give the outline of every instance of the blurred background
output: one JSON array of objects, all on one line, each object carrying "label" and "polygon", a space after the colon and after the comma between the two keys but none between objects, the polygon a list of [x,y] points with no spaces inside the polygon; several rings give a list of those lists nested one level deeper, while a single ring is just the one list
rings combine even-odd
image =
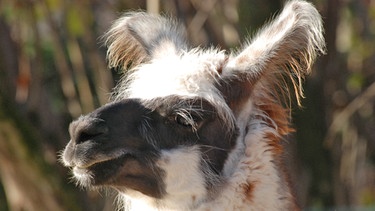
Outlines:
[{"label": "blurred background", "polygon": [[[54,211],[63,210],[115,210],[115,194],[108,190],[83,190],[75,186],[68,171],[59,161],[59,155],[69,139],[67,127],[70,121],[106,103],[112,89],[122,74],[106,67],[105,48],[99,38],[124,11],[145,10],[151,13],[159,13],[177,17],[186,27],[193,45],[207,46],[211,44],[228,50],[235,49],[281,9],[285,1],[277,0],[81,0],[0,0],[0,210]],[[375,0],[313,0],[316,6],[323,16],[328,53],[317,60],[313,73],[305,82],[306,97],[303,101],[303,108],[293,110],[294,125],[297,130],[290,142],[294,159],[290,159],[289,164],[295,174],[292,178],[300,204],[307,210],[375,210],[375,7]]]}]

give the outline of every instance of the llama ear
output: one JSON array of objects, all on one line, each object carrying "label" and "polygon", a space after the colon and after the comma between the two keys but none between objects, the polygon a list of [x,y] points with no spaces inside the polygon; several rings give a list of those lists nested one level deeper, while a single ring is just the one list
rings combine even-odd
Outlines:
[{"label": "llama ear", "polygon": [[108,47],[107,54],[108,64],[110,68],[118,68],[125,70],[157,57],[168,55],[172,53],[175,54],[179,51],[187,49],[187,47],[184,28],[172,20],[158,16],[140,12],[127,13],[121,18],[116,21],[104,37],[106,46]]},{"label": "llama ear", "polygon": [[[301,84],[305,75],[309,73],[317,54],[324,53],[325,48],[325,44],[321,17],[317,10],[309,3],[302,1],[291,1],[286,4],[282,12],[277,18],[262,29],[258,33],[240,53],[230,58],[221,73],[223,81],[220,85],[224,96],[231,107],[235,110],[239,108],[254,92],[271,92],[271,96],[277,95],[277,89],[284,89],[285,77],[290,78],[294,87],[296,98],[299,105],[300,99],[303,95]],[[277,96],[279,100],[281,96]]]}]

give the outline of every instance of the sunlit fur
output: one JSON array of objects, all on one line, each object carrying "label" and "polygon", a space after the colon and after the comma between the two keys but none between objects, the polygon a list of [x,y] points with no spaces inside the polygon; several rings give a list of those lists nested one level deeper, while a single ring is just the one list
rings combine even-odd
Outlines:
[{"label": "sunlit fur", "polygon": [[[115,92],[114,101],[116,101],[127,98],[138,98],[148,100],[158,97],[166,97],[172,95],[177,95],[183,98],[200,97],[205,99],[215,106],[220,117],[225,120],[228,127],[234,127],[233,122],[233,115],[220,92],[215,85],[216,80],[220,80],[221,75],[216,71],[224,66],[226,59],[224,52],[214,49],[203,49],[195,48],[188,52],[182,52],[178,54],[167,54],[160,58],[153,60],[148,63],[139,65],[128,73],[128,74],[118,86]],[[146,88],[146,86],[156,88]]]},{"label": "sunlit fur", "polygon": [[[153,136],[146,136],[150,130],[151,119],[143,119],[140,130],[143,137],[159,152],[157,160],[152,165],[157,176],[161,178],[161,197],[154,197],[126,187],[116,187],[123,208],[127,210],[196,210],[200,211],[237,210],[300,210],[294,194],[286,165],[283,161],[285,136],[294,131],[290,124],[290,110],[291,100],[295,99],[299,105],[303,96],[302,81],[310,71],[317,55],[324,53],[325,47],[321,17],[313,5],[304,1],[289,1],[277,18],[264,27],[237,52],[227,52],[214,48],[205,49],[189,47],[183,27],[171,19],[143,13],[130,13],[117,20],[105,36],[105,40],[108,47],[107,58],[110,67],[123,70],[124,76],[113,92],[112,103],[116,104],[128,99],[138,99],[148,109],[153,102],[160,102],[173,96],[178,98],[180,103],[195,99],[191,106],[175,106],[180,109],[174,112],[181,117],[197,136],[199,130],[205,127],[195,122],[193,115],[204,114],[203,106],[196,102],[209,103],[217,113],[218,119],[213,128],[220,130],[225,126],[227,133],[236,138],[233,148],[222,149],[198,144],[192,145],[179,145],[166,149],[161,149]],[[222,169],[218,173],[210,168],[210,161],[206,159],[208,150],[226,150],[227,156]],[[75,172],[76,178],[84,186],[90,186],[91,175]],[[75,161],[68,157],[64,159],[65,165],[72,167]],[[87,124],[82,120],[76,120],[76,127]],[[222,142],[230,141],[223,137]],[[117,156],[115,148],[112,152]],[[164,116],[163,112],[156,115]]]}]

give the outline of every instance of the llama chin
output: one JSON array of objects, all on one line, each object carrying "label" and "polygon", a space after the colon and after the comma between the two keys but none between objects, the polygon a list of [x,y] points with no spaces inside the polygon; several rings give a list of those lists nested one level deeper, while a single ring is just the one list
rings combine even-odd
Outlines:
[{"label": "llama chin", "polygon": [[[171,19],[139,12],[128,13],[116,21],[106,35],[107,55],[109,66],[124,70],[125,74],[113,93],[111,102],[72,122],[69,129],[71,138],[62,155],[64,165],[71,168],[78,184],[85,187],[110,187],[118,190],[121,207],[127,210],[266,210],[299,210],[283,159],[284,149],[284,137],[294,131],[290,124],[290,108],[286,106],[293,97],[299,103],[302,96],[302,80],[309,74],[315,58],[325,51],[321,16],[311,3],[296,0],[287,2],[282,12],[271,22],[263,28],[237,53],[224,51],[214,48],[207,49],[190,47],[185,37],[184,28]],[[294,92],[289,91],[288,84],[293,86]]]}]

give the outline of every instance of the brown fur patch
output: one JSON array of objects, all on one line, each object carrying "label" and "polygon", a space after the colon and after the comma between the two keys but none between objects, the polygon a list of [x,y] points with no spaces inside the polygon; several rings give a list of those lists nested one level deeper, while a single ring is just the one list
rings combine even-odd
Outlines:
[{"label": "brown fur patch", "polygon": [[289,111],[280,105],[268,99],[262,99],[262,103],[257,106],[266,114],[268,118],[264,119],[268,126],[275,129],[277,132],[277,134],[271,133],[267,133],[265,138],[268,140],[268,145],[274,155],[281,155],[283,152],[283,146],[281,142],[282,137],[294,131],[294,129],[290,127],[290,122]]},{"label": "brown fur patch", "polygon": [[244,75],[232,79],[228,81],[224,82],[218,86],[219,89],[222,93],[225,98],[225,100],[234,113],[235,114],[239,113],[243,107],[244,103],[248,100],[252,92],[253,86],[254,83],[248,79],[243,79],[247,77]]},{"label": "brown fur patch", "polygon": [[243,188],[244,195],[246,200],[251,201],[253,200],[253,196],[255,187],[255,182],[249,182],[245,184],[244,184],[242,188]]},{"label": "brown fur patch", "polygon": [[196,195],[192,195],[191,198],[193,203],[197,202],[196,201],[196,197],[197,199]]},{"label": "brown fur patch", "polygon": [[275,155],[280,155],[284,152],[282,144],[280,142],[280,137],[278,137],[275,135],[271,133],[267,133],[265,139],[268,140],[268,145],[271,149],[272,153]]},{"label": "brown fur patch", "polygon": [[276,130],[281,136],[286,135],[292,132],[294,132],[294,129],[290,127],[290,123],[289,111],[282,106],[276,103],[277,102],[272,102],[272,98],[271,97],[269,98],[264,98],[258,101],[263,102],[257,105],[269,118],[264,120],[268,123],[268,125]]}]

